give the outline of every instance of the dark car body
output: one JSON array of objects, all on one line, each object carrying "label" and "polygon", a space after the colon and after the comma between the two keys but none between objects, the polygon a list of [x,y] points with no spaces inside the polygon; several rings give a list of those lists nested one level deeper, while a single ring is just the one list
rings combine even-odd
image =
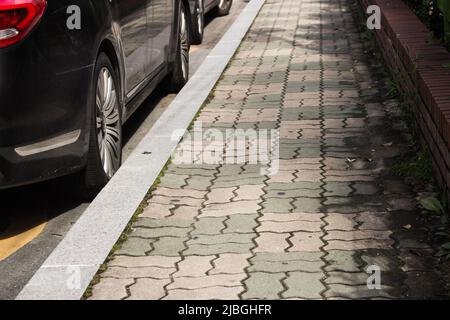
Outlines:
[{"label": "dark car body", "polygon": [[[203,0],[204,8],[204,12],[207,13],[219,5],[220,0]],[[194,4],[196,0],[190,0],[191,4],[191,10],[193,10],[194,6]],[[190,12],[193,13],[193,11]]]},{"label": "dark car body", "polygon": [[[116,70],[120,85],[119,96],[123,123],[170,71],[176,54],[174,47],[176,34],[175,27],[179,18],[178,8],[183,0],[46,0],[43,15],[25,37],[16,43],[2,47],[0,42],[0,189],[39,181],[77,171],[85,167],[89,145],[89,122],[94,93],[94,71],[96,60],[100,52],[106,53]],[[79,7],[81,14],[81,29],[69,29],[67,23],[73,12],[67,9],[74,4]],[[0,15],[2,7],[22,1],[0,0]]]},{"label": "dark car body", "polygon": [[233,1],[231,0],[189,0],[190,12],[190,28],[191,44],[201,44],[203,40],[204,31],[205,23],[205,16],[209,11],[214,11],[216,16],[222,16],[227,15],[230,11]]}]

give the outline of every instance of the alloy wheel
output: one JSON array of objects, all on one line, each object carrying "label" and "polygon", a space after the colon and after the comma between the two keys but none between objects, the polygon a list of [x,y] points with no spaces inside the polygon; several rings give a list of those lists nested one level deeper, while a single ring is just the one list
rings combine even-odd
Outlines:
[{"label": "alloy wheel", "polygon": [[204,22],[204,11],[203,0],[198,0],[197,15],[197,20],[198,34],[201,35],[203,34]]},{"label": "alloy wheel", "polygon": [[109,179],[113,176],[120,166],[121,160],[121,145],[122,133],[120,120],[119,105],[117,98],[117,94],[113,78],[108,68],[104,67],[100,71],[97,82],[96,99],[96,124],[99,153],[103,170]]},{"label": "alloy wheel", "polygon": [[180,37],[179,35],[180,42],[180,46],[181,62],[183,79],[187,80],[189,75],[188,73],[189,71],[189,39],[186,13],[185,10],[184,5],[182,5],[180,19],[181,17],[180,26]]},{"label": "alloy wheel", "polygon": [[228,6],[230,5],[230,0],[220,0],[218,7],[221,9],[225,9],[229,7]]}]

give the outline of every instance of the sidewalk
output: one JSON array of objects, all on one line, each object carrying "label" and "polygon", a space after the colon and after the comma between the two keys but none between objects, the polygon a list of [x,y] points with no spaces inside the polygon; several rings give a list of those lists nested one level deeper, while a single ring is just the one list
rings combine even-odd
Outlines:
[{"label": "sidewalk", "polygon": [[[151,194],[148,205],[133,226],[133,230],[92,290],[92,299],[244,299],[405,298],[431,298],[441,294],[442,285],[432,270],[432,249],[424,242],[425,234],[420,229],[414,196],[400,179],[389,175],[389,168],[407,144],[404,132],[388,117],[387,106],[393,101],[382,101],[356,29],[351,8],[346,0],[268,0],[196,122],[205,130],[213,128],[223,132],[228,129],[279,129],[279,172],[274,175],[261,174],[262,164],[249,164],[235,158],[234,164],[170,164]],[[381,289],[370,290],[367,285],[369,267],[381,270]],[[411,223],[412,229],[402,228]]]}]

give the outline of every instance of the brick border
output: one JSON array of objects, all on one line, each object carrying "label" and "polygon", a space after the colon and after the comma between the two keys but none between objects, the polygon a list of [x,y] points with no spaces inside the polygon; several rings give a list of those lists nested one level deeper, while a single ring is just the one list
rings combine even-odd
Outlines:
[{"label": "brick border", "polygon": [[381,9],[382,18],[380,30],[375,30],[376,39],[382,50],[385,61],[390,69],[392,74],[400,85],[407,102],[414,110],[419,127],[421,143],[430,149],[433,160],[433,165],[440,183],[450,192],[450,58],[450,54],[443,46],[432,43],[431,33],[419,19],[402,0],[359,0],[364,10],[371,5],[378,5]]}]

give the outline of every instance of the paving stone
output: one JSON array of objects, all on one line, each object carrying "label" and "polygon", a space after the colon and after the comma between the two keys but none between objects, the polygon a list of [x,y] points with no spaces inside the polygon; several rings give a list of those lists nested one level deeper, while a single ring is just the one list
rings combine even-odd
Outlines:
[{"label": "paving stone", "polygon": [[266,199],[272,198],[276,198],[280,199],[285,198],[295,198],[301,196],[311,198],[320,198],[322,197],[322,193],[323,191],[319,189],[291,189],[287,190],[268,190],[265,196]]},{"label": "paving stone", "polygon": [[213,287],[197,289],[193,290],[179,289],[170,290],[168,294],[164,299],[167,300],[235,300],[239,298],[239,294],[245,289],[241,286],[231,287],[216,286],[218,287]]},{"label": "paving stone", "polygon": [[258,214],[248,215],[241,215],[237,214],[235,215],[231,215],[228,219],[224,221],[225,226],[226,224],[226,229],[223,230],[223,233],[253,233],[255,228],[258,224],[256,220],[258,218]]},{"label": "paving stone", "polygon": [[322,223],[322,218],[326,215],[320,214],[315,214],[308,213],[296,212],[294,213],[265,213],[258,219],[260,222],[269,221],[279,222],[300,221]]},{"label": "paving stone", "polygon": [[294,260],[290,260],[288,261],[257,261],[248,268],[248,272],[265,272],[269,273],[292,272],[296,271],[313,272],[320,272],[321,268],[323,265],[323,261],[316,261]]},{"label": "paving stone", "polygon": [[291,212],[294,208],[292,202],[295,200],[291,198],[268,198],[261,204],[263,208],[262,212],[264,213],[268,212],[273,213],[286,213]]},{"label": "paving stone", "polygon": [[397,289],[389,287],[382,287],[382,290],[372,289],[374,290],[368,289],[367,285],[358,286],[337,284],[329,284],[330,289],[325,293],[325,297],[340,297],[354,299],[382,298],[392,299],[396,297]]},{"label": "paving stone", "polygon": [[120,249],[116,253],[120,255],[139,256],[145,256],[147,252],[151,251],[153,247],[152,246],[153,243],[156,242],[156,239],[145,239],[133,237],[129,237],[126,242],[122,244]]},{"label": "paving stone", "polygon": [[188,249],[183,253],[186,255],[209,255],[229,253],[243,253],[241,254],[249,253],[254,245],[253,243],[221,243],[217,244],[207,245],[195,244],[189,245]]},{"label": "paving stone", "polygon": [[185,248],[185,244],[186,238],[174,237],[160,237],[153,245],[153,250],[147,254],[149,255],[158,256],[158,255],[163,256],[178,257],[180,252],[182,252]]},{"label": "paving stone", "polygon": [[247,268],[249,264],[248,259],[253,255],[249,254],[240,254],[226,253],[224,254],[220,254],[217,259],[212,261],[214,268],[209,271],[209,274],[232,274],[241,273]]},{"label": "paving stone", "polygon": [[139,217],[143,218],[162,219],[171,215],[172,214],[171,210],[176,207],[174,206],[176,205],[170,204],[149,203],[148,205],[139,216]]},{"label": "paving stone", "polygon": [[153,195],[156,195],[168,197],[188,197],[192,198],[203,199],[205,196],[205,192],[191,189],[173,189],[161,187],[158,187],[153,193]]},{"label": "paving stone", "polygon": [[294,212],[310,212],[312,213],[317,212],[321,212],[322,202],[321,204],[322,199],[304,198],[299,198],[295,199],[294,204],[293,204],[295,208]]},{"label": "paving stone", "polygon": [[249,274],[249,278],[244,281],[247,290],[242,296],[243,299],[268,299],[272,300],[279,299],[279,295],[284,289],[281,280],[286,277],[284,273],[271,273],[257,272],[253,272]]},{"label": "paving stone", "polygon": [[206,218],[201,218],[196,221],[194,225],[194,229],[191,233],[191,235],[213,235],[221,233],[225,228],[225,224],[224,223],[227,218],[225,217],[204,217]]},{"label": "paving stone", "polygon": [[322,182],[294,182],[292,183],[270,183],[268,187],[266,187],[266,190],[273,191],[271,190],[282,191],[292,190],[298,192],[304,192],[304,190],[318,190],[319,192],[323,191],[321,189]]},{"label": "paving stone", "polygon": [[287,240],[291,235],[288,233],[278,233],[264,232],[259,234],[259,236],[255,239],[257,246],[254,250],[254,252],[285,252],[290,245]]},{"label": "paving stone", "polygon": [[324,281],[328,284],[334,284],[355,285],[367,285],[367,282],[370,275],[368,273],[360,272],[329,272],[327,275],[326,279]]},{"label": "paving stone", "polygon": [[199,199],[187,197],[169,197],[156,195],[152,197],[149,201],[149,203],[155,203],[169,205],[183,205],[188,206],[197,207],[201,206],[204,200],[203,199]]},{"label": "paving stone", "polygon": [[369,249],[378,249],[389,248],[394,245],[394,241],[390,239],[388,240],[376,240],[372,239],[368,240],[367,238],[362,240],[346,241],[347,240],[340,241],[342,240],[332,240],[328,241],[328,243],[325,248],[327,250],[349,250],[349,251]]},{"label": "paving stone", "polygon": [[214,244],[237,243],[252,243],[252,239],[256,236],[253,234],[248,234],[228,233],[230,234],[208,235],[197,235],[187,242],[188,245],[199,244],[205,245]]},{"label": "paving stone", "polygon": [[168,236],[173,237],[186,237],[189,232],[191,229],[190,228],[168,227],[161,227],[159,228],[136,228],[131,234],[132,237],[136,237],[149,239],[153,238],[168,237]]},{"label": "paving stone", "polygon": [[173,209],[171,210],[172,212],[172,216],[168,217],[170,218],[180,220],[185,220],[190,222],[191,223],[200,213],[200,212],[199,208],[195,207],[180,205],[182,206],[177,206]]},{"label": "paving stone", "polygon": [[168,279],[161,280],[153,279],[137,279],[135,284],[129,287],[130,295],[126,300],[158,300],[162,298],[166,295],[165,286],[172,280]]},{"label": "paving stone", "polygon": [[206,276],[207,272],[213,267],[211,263],[215,258],[215,256],[186,256],[183,260],[178,263],[178,271],[172,276],[176,278],[179,277],[199,277]]},{"label": "paving stone", "polygon": [[205,205],[213,204],[218,203],[229,203],[233,197],[234,198],[236,196],[234,192],[239,188],[237,187],[233,187],[229,188],[215,188],[210,191],[207,195],[208,200],[205,203]]},{"label": "paving stone", "polygon": [[324,259],[327,261],[327,265],[324,269],[328,272],[338,271],[347,272],[361,272],[361,269],[364,263],[361,259],[359,254],[355,251],[330,250],[327,250],[327,254]]},{"label": "paving stone", "polygon": [[283,293],[283,298],[294,298],[319,299],[321,298],[321,294],[326,288],[320,281],[326,276],[322,273],[289,272],[287,279],[283,280],[288,289],[287,291]]},{"label": "paving stone", "polygon": [[128,295],[126,287],[134,283],[134,279],[123,279],[107,278],[103,278],[100,282],[92,288],[92,296],[88,299],[93,300],[120,300],[125,299]]},{"label": "paving stone", "polygon": [[295,252],[315,252],[319,251],[323,247],[325,243],[321,239],[323,234],[320,232],[294,232],[292,237],[288,240],[292,243],[292,247],[288,249],[288,251]]},{"label": "paving stone", "polygon": [[183,175],[171,174],[167,173],[162,177],[160,183],[159,182],[159,187],[163,187],[167,188],[176,189],[180,188],[186,185],[186,181],[189,177],[189,175]]},{"label": "paving stone", "polygon": [[126,268],[153,267],[168,268],[175,267],[175,264],[182,258],[178,257],[160,256],[155,255],[153,256],[138,257],[118,256],[114,256],[114,259],[109,262],[109,266],[121,267]]},{"label": "paving stone", "polygon": [[236,214],[253,214],[257,212],[260,208],[260,200],[243,200],[245,201],[240,201],[227,203],[223,204],[214,204],[208,205],[203,209],[202,209],[200,217],[219,217],[231,215]]},{"label": "paving stone", "polygon": [[389,230],[390,226],[390,221],[389,214],[385,213],[369,212],[365,212],[359,214],[356,219],[360,225],[359,229],[364,230]]},{"label": "paving stone", "polygon": [[356,214],[348,214],[332,213],[328,213],[325,218],[325,219],[328,224],[325,228],[325,230],[329,231],[334,230],[349,231],[353,231],[357,228],[358,224],[356,220],[357,216]]},{"label": "paving stone", "polygon": [[203,191],[207,190],[211,185],[211,181],[215,178],[213,177],[192,176],[192,177],[187,178],[185,188],[193,189]]},{"label": "paving stone", "polygon": [[110,266],[106,271],[101,274],[102,279],[103,278],[131,279],[141,278],[164,279],[169,279],[171,274],[175,273],[176,269],[175,266],[171,268],[151,267],[118,267]]},{"label": "paving stone", "polygon": [[358,231],[356,230],[348,231],[330,230],[324,238],[326,241],[335,240],[353,241],[370,239],[377,240],[389,240],[392,233],[391,231],[376,231],[370,230]]},{"label": "paving stone", "polygon": [[141,227],[150,228],[169,227],[173,227],[186,228],[190,227],[193,221],[177,219],[169,218],[159,219],[145,218],[139,217],[132,227],[136,228]]},{"label": "paving stone", "polygon": [[368,250],[362,253],[361,254],[361,260],[367,265],[375,265],[379,267],[383,271],[392,271],[399,270],[401,262],[393,249],[383,248],[384,249],[372,250]]},{"label": "paving stone", "polygon": [[231,287],[240,286],[242,282],[247,276],[244,272],[239,274],[219,274],[211,275],[200,277],[179,277],[175,278],[173,282],[167,287],[168,290],[179,289],[187,289],[191,290],[204,288],[217,287]]},{"label": "paving stone", "polygon": [[345,182],[327,182],[325,186],[324,187],[326,191],[325,196],[340,196],[344,197],[348,196],[354,192],[354,190],[350,185],[352,184]]},{"label": "paving stone", "polygon": [[263,221],[259,227],[257,228],[257,232],[263,232],[286,233],[300,231],[314,232],[321,231],[321,227],[323,226],[323,222],[299,221],[288,221],[284,222],[278,221]]},{"label": "paving stone", "polygon": [[263,188],[266,186],[262,185],[242,185],[236,190],[237,196],[233,199],[234,201],[249,200],[259,200],[264,193]]}]

